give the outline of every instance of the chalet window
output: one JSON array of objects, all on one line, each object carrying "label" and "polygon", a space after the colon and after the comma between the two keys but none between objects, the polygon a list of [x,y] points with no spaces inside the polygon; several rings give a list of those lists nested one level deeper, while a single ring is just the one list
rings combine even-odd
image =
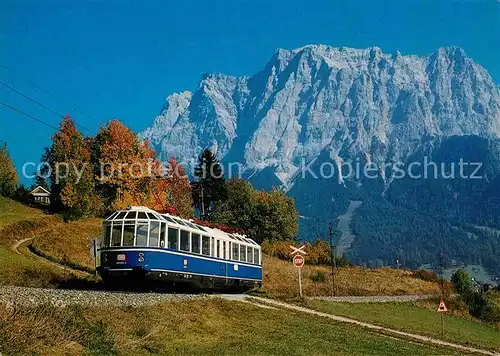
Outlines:
[{"label": "chalet window", "polygon": [[135,225],[124,225],[123,240],[123,246],[133,246],[134,244],[134,235]]},{"label": "chalet window", "polygon": [[146,223],[139,223],[138,225],[137,223],[136,241],[135,245],[138,246],[147,246],[148,225],[147,223]]},{"label": "chalet window", "polygon": [[192,233],[191,238],[191,251],[195,253],[200,253],[200,235],[198,234]]},{"label": "chalet window", "polygon": [[181,230],[180,241],[180,250],[187,251],[189,251],[190,246],[189,241],[189,232],[184,230]]},{"label": "chalet window", "polygon": [[178,242],[179,230],[175,228],[169,227],[168,230],[168,241],[167,248],[177,250],[178,248]]},{"label": "chalet window", "polygon": [[160,224],[160,222],[158,221],[151,221],[150,224],[150,231],[149,242],[149,246],[157,247],[159,242]]}]

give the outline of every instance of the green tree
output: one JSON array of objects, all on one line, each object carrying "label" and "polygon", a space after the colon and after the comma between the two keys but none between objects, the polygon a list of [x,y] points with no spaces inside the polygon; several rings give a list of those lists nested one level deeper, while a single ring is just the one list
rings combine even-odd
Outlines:
[{"label": "green tree", "polygon": [[0,195],[10,197],[14,195],[18,181],[18,176],[13,163],[8,152],[6,143],[0,142]]},{"label": "green tree", "polygon": [[258,196],[258,202],[255,223],[256,228],[260,236],[256,236],[256,241],[276,241],[286,239],[292,239],[298,232],[298,214],[296,209],[294,200],[286,195],[278,189],[274,189],[269,192],[261,191],[257,192]]},{"label": "green tree", "polygon": [[294,200],[278,190],[273,189],[269,192],[255,190],[249,183],[239,179],[231,179],[227,184],[227,193],[225,198],[220,200],[216,205],[214,211],[214,220],[218,223],[243,229],[249,237],[260,243],[264,241],[268,242],[291,239],[296,236],[298,229],[298,215],[295,206]]},{"label": "green tree", "polygon": [[192,183],[193,200],[196,208],[200,211],[200,215],[202,219],[212,220],[215,204],[226,196],[226,183],[221,165],[216,157],[209,149],[205,149],[199,157],[198,164],[195,168],[194,175],[197,180]]},{"label": "green tree", "polygon": [[214,211],[214,221],[222,224],[241,228],[251,235],[255,229],[255,220],[257,212],[258,199],[256,190],[248,182],[241,179],[232,179],[227,182],[226,191],[226,198],[219,201],[216,205]]},{"label": "green tree", "polygon": [[58,131],[52,138],[52,146],[46,151],[45,158],[51,168],[50,180],[51,184],[51,209],[55,211],[61,211],[66,221],[70,220],[93,215],[101,210],[101,202],[95,192],[95,187],[92,169],[90,162],[90,153],[82,135],[76,128],[74,121],[69,116],[65,116],[62,120]]},{"label": "green tree", "polygon": [[467,272],[461,269],[459,269],[452,275],[451,280],[452,283],[455,287],[456,291],[460,294],[466,294],[471,292],[472,290],[472,286],[471,281]]}]

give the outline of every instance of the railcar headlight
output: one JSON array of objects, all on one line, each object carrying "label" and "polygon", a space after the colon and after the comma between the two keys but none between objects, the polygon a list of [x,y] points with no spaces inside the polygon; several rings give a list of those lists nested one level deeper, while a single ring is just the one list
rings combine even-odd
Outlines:
[{"label": "railcar headlight", "polygon": [[144,262],[145,258],[144,257],[144,253],[140,252],[138,255],[138,262]]}]

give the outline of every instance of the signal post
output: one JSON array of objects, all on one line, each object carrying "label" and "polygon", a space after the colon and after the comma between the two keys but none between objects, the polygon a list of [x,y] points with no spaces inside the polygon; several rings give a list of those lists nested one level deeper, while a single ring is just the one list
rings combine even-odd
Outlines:
[{"label": "signal post", "polygon": [[293,263],[295,267],[297,267],[298,270],[299,294],[301,298],[303,295],[302,290],[302,286],[301,269],[305,263],[305,259],[304,255],[308,254],[304,251],[304,249],[306,245],[305,244],[297,248],[293,246],[289,245],[292,250],[291,254],[293,257]]}]

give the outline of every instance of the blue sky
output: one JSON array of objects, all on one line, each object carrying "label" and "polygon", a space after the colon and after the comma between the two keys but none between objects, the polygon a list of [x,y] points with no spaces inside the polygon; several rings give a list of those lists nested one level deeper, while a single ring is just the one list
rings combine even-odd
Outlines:
[{"label": "blue sky", "polygon": [[[5,0],[0,3],[0,81],[4,82],[59,113],[69,113],[82,126],[96,133],[100,122],[117,117],[138,132],[150,124],[161,108],[164,99],[169,93],[195,89],[202,74],[206,72],[221,72],[234,75],[250,75],[261,69],[277,48],[294,48],[313,43],[360,48],[379,46],[385,52],[426,55],[441,46],[458,45],[471,57],[487,69],[496,83],[500,83],[500,5],[497,0],[455,1],[438,0],[420,1],[388,1],[379,0],[357,1],[273,1],[269,0],[249,1],[230,0],[224,1],[71,1]],[[0,106],[0,140],[6,141],[18,169],[27,161],[38,162],[44,146],[49,145],[54,130]],[[0,100],[56,126],[60,120],[56,115],[39,107],[0,85]],[[43,91],[29,83],[25,79],[38,85]]]}]

